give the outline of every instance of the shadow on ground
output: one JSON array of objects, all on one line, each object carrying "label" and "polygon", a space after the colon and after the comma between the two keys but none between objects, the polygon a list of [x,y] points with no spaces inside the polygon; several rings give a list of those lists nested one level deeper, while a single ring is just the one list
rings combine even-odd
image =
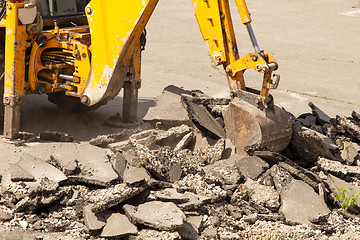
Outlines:
[{"label": "shadow on ground", "polygon": [[[47,96],[29,95],[25,99],[25,104],[22,108],[21,117],[21,131],[29,132],[37,134],[46,131],[57,131],[67,133],[73,135],[77,141],[87,141],[94,137],[103,134],[108,134],[116,132],[120,130],[120,128],[109,127],[104,124],[105,120],[119,112],[122,113],[122,105],[123,103],[122,98],[118,97],[101,107],[95,111],[86,113],[70,113],[62,111],[47,100]],[[150,107],[154,106],[154,100],[150,99],[139,99],[138,104],[138,119],[142,119],[145,115]]]}]

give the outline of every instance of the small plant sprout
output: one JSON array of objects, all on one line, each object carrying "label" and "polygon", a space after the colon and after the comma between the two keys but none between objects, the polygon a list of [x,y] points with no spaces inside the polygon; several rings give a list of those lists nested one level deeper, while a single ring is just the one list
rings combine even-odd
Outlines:
[{"label": "small plant sprout", "polygon": [[350,197],[347,193],[347,192],[351,192],[354,190],[351,188],[342,188],[338,190],[340,193],[341,194],[337,195],[334,201],[334,205],[337,201],[341,202],[341,207],[345,210],[347,211],[350,208],[354,206],[357,200],[360,196],[360,192],[356,194],[351,194]]}]

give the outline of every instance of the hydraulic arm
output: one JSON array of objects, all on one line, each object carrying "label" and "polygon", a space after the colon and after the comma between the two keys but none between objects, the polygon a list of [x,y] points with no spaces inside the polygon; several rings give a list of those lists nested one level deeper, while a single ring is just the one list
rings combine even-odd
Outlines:
[{"label": "hydraulic arm", "polygon": [[276,88],[279,82],[279,77],[273,82],[271,78],[272,71],[276,70],[278,66],[275,60],[265,51],[261,51],[256,39],[254,32],[251,25],[251,17],[244,0],[235,0],[241,19],[248,31],[255,52],[240,58],[237,46],[228,0],[205,0],[203,1],[193,0],[193,4],[195,9],[196,15],[203,37],[207,42],[214,60],[217,65],[223,64],[228,76],[230,90],[236,95],[240,96],[240,90],[246,90],[246,87],[243,74],[245,70],[252,68],[259,72],[264,74],[260,97],[258,100],[260,104],[265,104],[269,103],[269,89]]}]

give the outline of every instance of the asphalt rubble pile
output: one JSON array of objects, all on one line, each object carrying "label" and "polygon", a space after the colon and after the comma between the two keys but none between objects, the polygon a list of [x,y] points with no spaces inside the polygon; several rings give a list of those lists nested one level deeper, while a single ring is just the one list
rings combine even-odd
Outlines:
[{"label": "asphalt rubble pile", "polygon": [[156,106],[150,109],[144,121],[153,127],[125,129],[110,135],[99,136],[86,143],[70,143],[68,137],[61,143],[24,143],[25,148],[18,162],[12,165],[2,174],[0,208],[1,225],[12,232],[20,228],[39,232],[33,239],[43,239],[42,233],[60,232],[75,239],[210,239],[360,239],[360,199],[347,211],[341,209],[341,201],[334,202],[341,188],[353,189],[347,195],[360,192],[359,182],[360,170],[360,114],[353,112],[352,116],[331,118],[314,104],[309,103],[311,111],[296,117],[292,115],[293,131],[290,145],[281,153],[270,152],[262,146],[248,146],[246,156],[236,154],[234,146],[226,137],[222,112],[230,100],[210,98],[198,91],[187,91],[170,85],[157,100]]}]

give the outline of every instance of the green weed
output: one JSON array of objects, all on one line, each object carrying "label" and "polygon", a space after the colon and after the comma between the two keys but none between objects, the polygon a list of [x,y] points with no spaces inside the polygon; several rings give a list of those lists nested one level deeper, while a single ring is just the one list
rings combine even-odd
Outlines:
[{"label": "green weed", "polygon": [[350,197],[347,193],[347,192],[351,192],[354,190],[351,188],[342,188],[338,190],[340,193],[341,194],[337,195],[334,201],[334,205],[337,201],[342,202],[341,205],[342,208],[347,211],[349,208],[353,207],[357,200],[360,196],[360,192],[356,194],[351,194]]}]

